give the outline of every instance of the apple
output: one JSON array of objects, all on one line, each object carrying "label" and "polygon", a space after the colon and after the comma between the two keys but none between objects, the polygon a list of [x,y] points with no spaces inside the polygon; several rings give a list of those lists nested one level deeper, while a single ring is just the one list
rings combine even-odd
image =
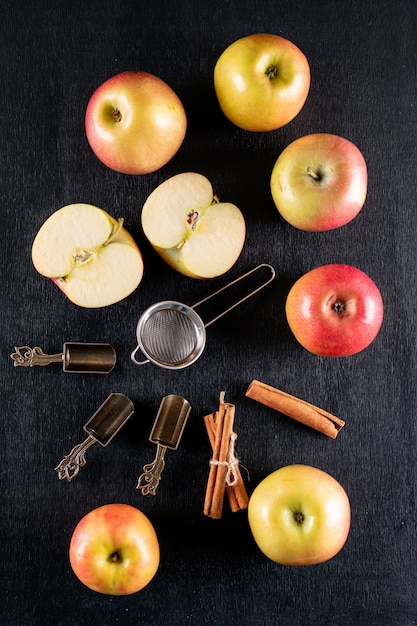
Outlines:
[{"label": "apple", "polygon": [[192,172],[186,172],[173,176],[162,183],[147,197],[142,210],[142,230],[152,246],[169,265],[182,274],[194,278],[210,278],[218,276],[229,270],[237,260],[243,248],[246,232],[245,220],[239,208],[228,202],[221,202],[214,196],[211,183],[205,176]]},{"label": "apple", "polygon": [[32,259],[34,266],[39,273],[51,279],[73,303],[85,308],[95,308],[110,305],[123,299],[132,293],[140,283],[143,273],[143,262],[141,253],[132,237],[124,227],[122,218],[116,220],[100,208],[87,204],[78,203],[65,206],[55,212],[44,222],[33,241],[32,250]]},{"label": "apple", "polygon": [[340,551],[347,539],[350,527],[350,504],[346,492],[340,483],[327,473],[314,467],[300,464],[296,464],[283,467],[273,472],[258,484],[249,499],[248,514],[249,526],[256,544],[269,559],[282,565],[295,566],[311,565],[323,562],[332,558]]},{"label": "apple", "polygon": [[89,100],[85,117],[85,128],[88,141],[94,153],[109,168],[127,174],[146,174],[157,170],[163,166],[176,154],[183,142],[186,133],[187,121],[184,107],[175,92],[161,79],[151,74],[140,71],[127,71],[112,77],[99,86]]},{"label": "apple", "polygon": [[355,218],[364,205],[367,192],[367,168],[365,160],[359,149],[350,141],[337,135],[325,133],[317,133],[300,137],[288,145],[279,156],[273,168],[270,183],[273,200],[281,216],[294,227],[307,231],[325,231],[341,227]]},{"label": "apple", "polygon": [[153,526],[147,516],[135,507],[125,504],[107,504],[91,511],[80,520],[72,534],[69,550],[70,564],[77,578],[90,589],[104,594],[115,595],[128,595],[143,589],[154,577],[159,566],[160,558],[159,542]]},{"label": "apple", "polygon": [[310,86],[310,69],[308,61],[302,51],[290,41],[277,35],[261,33],[247,36],[236,41],[223,51],[214,68],[214,87],[220,107],[227,118],[238,127],[250,131],[271,131],[286,125],[300,112],[306,100]]},{"label": "apple", "polygon": [[383,321],[384,307],[379,289],[368,275],[358,268],[344,264],[327,264],[315,268],[300,277],[290,289],[286,302],[286,314],[288,323],[295,337],[304,348],[316,355],[334,357],[353,355],[365,349],[377,336]]}]

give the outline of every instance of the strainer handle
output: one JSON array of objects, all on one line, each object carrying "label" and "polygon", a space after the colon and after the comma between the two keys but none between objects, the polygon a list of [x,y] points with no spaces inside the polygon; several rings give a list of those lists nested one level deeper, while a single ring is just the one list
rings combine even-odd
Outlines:
[{"label": "strainer handle", "polygon": [[201,305],[225,290],[244,279],[255,272],[256,272],[263,268],[267,268],[270,270],[271,274],[270,278],[255,289],[209,321],[204,324],[206,328],[257,293],[271,282],[275,277],[275,269],[270,264],[262,263],[224,286],[205,298],[194,304],[191,308],[195,309]]},{"label": "strainer handle", "polygon": [[143,361],[137,361],[135,357],[135,355],[140,348],[140,347],[138,344],[131,354],[131,360],[137,365],[144,365],[150,362],[149,359],[147,359]]}]

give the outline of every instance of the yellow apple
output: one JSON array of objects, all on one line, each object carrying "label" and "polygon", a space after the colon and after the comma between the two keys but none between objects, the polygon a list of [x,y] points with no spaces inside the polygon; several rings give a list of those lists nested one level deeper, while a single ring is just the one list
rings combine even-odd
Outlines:
[{"label": "yellow apple", "polygon": [[32,259],[34,266],[39,273],[51,279],[73,303],[86,308],[104,307],[116,303],[129,295],[138,287],[143,275],[143,262],[141,253],[132,237],[123,226],[123,219],[116,220],[103,210],[92,205],[79,203],[68,205],[56,211],[44,222],[34,240],[32,247]]},{"label": "yellow apple", "polygon": [[211,182],[203,175],[192,172],[186,172],[172,177],[161,184],[149,195],[142,209],[142,226],[145,235],[153,247],[168,264],[180,273],[193,278],[212,278],[223,274],[231,268],[239,257],[244,244],[246,232],[245,220],[239,208],[233,204],[226,202],[218,202],[214,196]]},{"label": "yellow apple", "polygon": [[310,466],[297,464],[283,467],[272,473],[259,483],[250,497],[248,510],[249,522],[254,539],[261,551],[272,561],[285,565],[297,566],[321,563],[333,557],[341,550],[347,539],[350,527],[350,505],[348,497],[342,485],[326,472]]},{"label": "yellow apple", "polygon": [[270,131],[281,127],[290,122],[300,111],[304,105],[310,88],[310,70],[308,61],[302,51],[294,44],[285,38],[272,34],[261,33],[244,37],[232,43],[219,57],[214,70],[214,81],[215,91],[221,108],[226,117],[237,126],[248,131]]}]

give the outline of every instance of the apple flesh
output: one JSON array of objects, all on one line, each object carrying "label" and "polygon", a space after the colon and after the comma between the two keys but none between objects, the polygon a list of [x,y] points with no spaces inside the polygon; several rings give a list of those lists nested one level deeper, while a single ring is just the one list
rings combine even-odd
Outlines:
[{"label": "apple flesh", "polygon": [[316,355],[332,357],[349,356],[362,351],[376,338],[382,324],[384,308],[383,302],[379,289],[368,275],[358,268],[344,264],[328,264],[316,268],[308,272],[298,279],[289,291],[286,302],[286,314],[288,323],[295,337],[304,348]]},{"label": "apple flesh", "polygon": [[325,231],[341,227],[354,219],[363,207],[367,192],[367,168],[365,160],[359,149],[350,141],[337,135],[322,133],[317,133],[298,138],[285,148],[274,165],[270,183],[273,200],[281,216],[291,225],[304,231]]},{"label": "apple flesh", "polygon": [[176,154],[183,142],[186,132],[187,122],[184,107],[175,92],[161,79],[149,73],[137,71],[131,71],[119,74],[105,81],[91,96],[86,110],[85,125],[87,139],[94,153],[109,168],[127,174],[145,174],[155,171],[165,165]]},{"label": "apple flesh", "polygon": [[308,61],[302,51],[290,41],[277,35],[261,33],[241,38],[226,48],[217,61],[214,71],[214,85],[219,104],[226,117],[237,126],[245,130],[258,132],[275,130],[289,123],[300,111],[304,105],[310,88],[310,70]]},{"label": "apple flesh", "polygon": [[94,308],[108,306],[125,298],[135,290],[141,281],[143,274],[143,262],[141,253],[132,237],[123,226],[123,219],[116,220],[100,208],[87,204],[78,203],[65,206],[54,213],[44,222],[34,240],[32,247],[32,259],[35,269],[42,275],[51,279],[75,305],[87,308]]},{"label": "apple flesh", "polygon": [[129,505],[123,504],[108,504],[92,510],[80,520],[72,535],[69,550],[70,564],[77,578],[90,589],[104,594],[115,595],[128,595],[141,590],[153,579],[159,566],[160,558],[159,542],[152,523],[141,511]]},{"label": "apple flesh", "polygon": [[186,172],[172,177],[162,183],[149,195],[142,209],[142,226],[145,235],[153,247],[168,264],[180,273],[193,278],[211,278],[223,274],[233,266],[242,251],[246,233],[245,221],[240,209],[233,204],[219,201],[214,197],[212,185],[207,178],[200,174],[192,172]]},{"label": "apple flesh", "polygon": [[256,487],[249,500],[248,515],[250,528],[256,543],[263,553],[274,562],[290,566],[302,566],[320,563],[333,558],[342,548],[348,537],[351,516],[349,499],[342,485],[326,472],[307,465],[296,464],[283,467],[270,474]]}]

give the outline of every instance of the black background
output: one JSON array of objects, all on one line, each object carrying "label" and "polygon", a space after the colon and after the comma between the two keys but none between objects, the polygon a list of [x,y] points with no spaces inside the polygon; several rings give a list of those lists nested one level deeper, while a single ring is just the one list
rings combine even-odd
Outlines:
[{"label": "black background", "polygon": [[[219,1],[34,1],[14,0],[0,3],[1,175],[1,489],[1,602],[3,625],[135,624],[258,625],[409,625],[417,623],[416,578],[416,297],[415,275],[417,127],[416,12],[414,1]],[[351,500],[352,522],[347,544],[335,558],[321,565],[292,569],[268,561],[253,543],[245,513],[230,514],[226,506],[222,520],[210,520],[202,514],[210,451],[201,416],[215,409],[221,389],[236,406],[237,451],[249,474],[249,493],[268,474],[284,464],[303,463],[324,469],[343,484]],[[123,302],[96,311],[75,307],[52,283],[35,272],[30,257],[32,240],[44,220],[59,207],[74,202],[89,202],[124,220],[144,254],[145,276],[138,290]],[[163,169],[146,176],[127,176],[106,169],[89,149],[84,130],[84,114],[90,94],[108,77],[130,68],[148,71],[167,81],[183,101],[188,117],[188,133],[179,153]],[[237,264],[222,278],[200,282],[177,274],[159,259],[145,240],[140,225],[141,208],[148,194],[167,177],[190,169],[208,176],[220,198],[239,205],[247,221],[247,241]],[[333,132],[351,140],[363,151],[369,170],[368,196],[362,212],[348,226],[325,233],[305,233],[290,227],[279,216],[270,197],[269,180],[274,161],[289,142],[310,132]],[[273,32],[294,41],[305,53],[311,65],[311,90],[302,112],[286,127],[270,133],[250,133],[235,128],[220,112],[213,89],[213,68],[220,53],[236,39],[255,32]],[[285,298],[292,283],[308,269],[330,262],[351,263],[368,273],[380,288],[386,308],[381,333],[368,349],[347,359],[329,359],[312,356],[296,343],[285,321]],[[91,509],[113,501],[137,505],[153,522],[161,544],[160,570],[146,589],[132,596],[112,597],[90,591],[75,578],[68,560],[69,539],[78,521]],[[140,369],[130,363],[138,316],[150,304],[170,297],[190,304],[264,260],[274,265],[278,276],[272,286],[209,329],[204,355],[188,369],[172,372],[149,365]],[[135,403],[136,414],[107,448],[93,447],[86,455],[87,463],[73,483],[59,482],[53,467],[83,436],[82,426],[112,390],[127,394]],[[59,364],[43,368],[15,369],[9,356],[15,345],[39,345],[47,352],[60,352],[64,341],[109,341],[119,354],[116,369],[108,376],[64,374]],[[134,488],[143,464],[153,459],[155,447],[147,441],[160,400],[169,392],[185,396],[194,407],[178,451],[167,453],[166,467],[156,496],[145,498]],[[254,377],[327,409],[347,422],[335,441],[245,398],[245,390]]]}]

